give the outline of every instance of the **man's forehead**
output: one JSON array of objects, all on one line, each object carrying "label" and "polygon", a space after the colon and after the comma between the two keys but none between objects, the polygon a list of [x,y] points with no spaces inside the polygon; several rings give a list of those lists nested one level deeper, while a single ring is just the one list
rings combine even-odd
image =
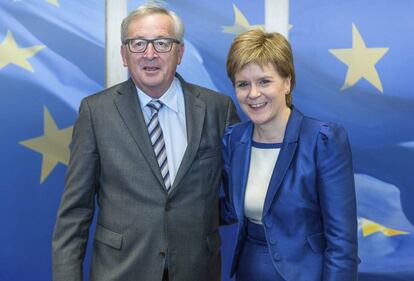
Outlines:
[{"label": "man's forehead", "polygon": [[138,16],[132,19],[129,24],[129,27],[134,26],[157,26],[172,27],[174,26],[174,22],[172,18],[169,15],[156,13],[158,14],[150,14],[146,15]]},{"label": "man's forehead", "polygon": [[151,36],[155,38],[159,37],[172,36],[174,35],[174,23],[171,17],[167,15],[163,14],[152,14],[143,16],[135,18],[131,21],[128,27],[128,36],[140,37]]}]

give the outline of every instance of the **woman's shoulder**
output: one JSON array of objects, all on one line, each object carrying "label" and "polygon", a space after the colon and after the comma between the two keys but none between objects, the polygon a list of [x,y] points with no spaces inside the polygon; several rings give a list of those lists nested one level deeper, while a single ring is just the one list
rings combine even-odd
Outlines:
[{"label": "woman's shoulder", "polygon": [[231,137],[233,139],[240,139],[245,132],[252,126],[252,122],[250,121],[246,121],[242,122],[228,126],[225,131],[224,136],[224,137],[229,138]]},{"label": "woman's shoulder", "polygon": [[341,124],[334,122],[321,120],[313,117],[311,117],[304,115],[303,120],[302,131],[311,133],[315,135],[319,135],[322,139],[331,139],[341,135],[346,135],[346,132],[344,128]]},{"label": "woman's shoulder", "polygon": [[228,152],[232,151],[233,148],[235,143],[244,142],[248,141],[251,135],[252,128],[252,124],[249,120],[244,122],[238,123],[230,126],[226,128],[225,132],[222,138],[222,147],[223,151],[227,151]]},{"label": "woman's shoulder", "polygon": [[312,142],[314,146],[318,147],[317,150],[319,155],[326,155],[322,157],[328,158],[338,154],[339,153],[343,153],[348,154],[350,150],[350,146],[348,136],[346,131],[341,124],[333,122],[323,121],[313,118],[305,116],[301,134],[303,142],[304,141],[308,140]]},{"label": "woman's shoulder", "polygon": [[[341,154],[343,158],[345,154],[346,155],[350,155],[350,146],[348,136],[346,131],[341,124],[335,122],[323,121],[315,118],[304,116],[300,132],[300,141],[305,144],[315,147],[318,153],[318,157],[322,159],[329,159],[333,157],[338,157],[337,155]],[[303,147],[307,147],[306,145]]]}]

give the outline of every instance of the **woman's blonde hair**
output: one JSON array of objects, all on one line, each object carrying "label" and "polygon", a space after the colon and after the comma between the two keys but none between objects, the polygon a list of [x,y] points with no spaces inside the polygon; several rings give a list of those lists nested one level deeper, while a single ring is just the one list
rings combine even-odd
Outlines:
[{"label": "woman's blonde hair", "polygon": [[278,74],[283,78],[290,78],[290,89],[286,96],[286,103],[290,108],[292,104],[291,94],[295,84],[295,75],[293,57],[290,44],[283,35],[275,32],[268,33],[258,29],[240,33],[234,40],[230,48],[227,58],[227,73],[234,86],[235,80],[235,74],[239,72],[243,67],[250,63],[254,63],[259,65],[264,66],[271,62]]}]

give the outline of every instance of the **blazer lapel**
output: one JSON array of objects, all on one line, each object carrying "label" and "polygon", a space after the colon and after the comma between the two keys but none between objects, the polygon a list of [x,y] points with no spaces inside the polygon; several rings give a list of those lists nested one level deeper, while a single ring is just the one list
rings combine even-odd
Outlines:
[{"label": "blazer lapel", "polygon": [[252,137],[253,128],[253,124],[249,122],[239,141],[235,142],[235,146],[233,154],[233,158],[231,159],[232,165],[231,169],[232,181],[234,182],[233,197],[234,202],[235,210],[239,219],[239,221],[243,220],[244,214],[244,204],[245,194],[250,165]]},{"label": "blazer lapel", "polygon": [[183,91],[185,103],[186,124],[187,128],[187,140],[188,144],[174,181],[170,191],[171,194],[183,178],[192,164],[194,160],[198,150],[202,134],[206,108],[205,102],[198,98],[199,94],[198,92],[191,92],[186,82],[177,74],[176,76],[179,78]]},{"label": "blazer lapel", "polygon": [[263,217],[265,216],[269,209],[281,185],[282,181],[291,162],[296,150],[297,146],[300,129],[303,117],[301,113],[293,108],[287,126],[284,138],[284,143],[279,154],[273,173],[271,177],[269,188],[266,195],[263,212]]},{"label": "blazer lapel", "polygon": [[121,85],[117,92],[117,95],[114,100],[115,105],[121,117],[125,123],[135,142],[148,164],[157,180],[164,186],[164,182],[161,175],[160,170],[153,151],[151,142],[147,132],[147,129],[145,121],[139,102],[135,86],[131,79]]}]

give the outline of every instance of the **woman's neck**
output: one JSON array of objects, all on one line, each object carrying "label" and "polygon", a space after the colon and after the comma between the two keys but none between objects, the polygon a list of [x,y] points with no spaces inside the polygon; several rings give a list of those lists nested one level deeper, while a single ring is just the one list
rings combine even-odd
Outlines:
[{"label": "woman's neck", "polygon": [[260,125],[254,125],[253,140],[257,142],[264,143],[282,143],[283,141],[285,132],[291,111],[291,109],[287,107],[273,122],[268,123]]}]

